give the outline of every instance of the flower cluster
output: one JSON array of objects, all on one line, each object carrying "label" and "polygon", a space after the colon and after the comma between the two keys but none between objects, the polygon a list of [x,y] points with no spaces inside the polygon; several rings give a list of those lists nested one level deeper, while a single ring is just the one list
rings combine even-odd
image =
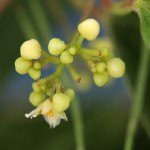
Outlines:
[{"label": "flower cluster", "polygon": [[[24,114],[28,118],[33,118],[41,114],[49,124],[52,128],[59,124],[61,119],[67,120],[65,112],[69,107],[71,102],[75,96],[74,90],[70,88],[66,90],[61,81],[61,75],[65,67],[67,68],[75,81],[75,82],[80,83],[81,79],[80,75],[75,71],[73,65],[72,67],[72,62],[74,62],[74,55],[80,55],[87,62],[93,74],[93,79],[96,85],[100,87],[105,85],[109,80],[109,76],[116,78],[123,76],[125,69],[125,65],[123,61],[119,58],[114,58],[112,51],[105,47],[98,49],[91,49],[83,48],[82,45],[84,39],[91,41],[96,39],[100,31],[100,27],[99,23],[95,20],[90,18],[82,22],[78,25],[78,30],[69,44],[65,44],[65,42],[57,38],[51,39],[48,44],[48,49],[49,53],[43,50],[42,50],[41,46],[37,40],[33,39],[27,41],[22,44],[20,50],[20,55],[22,56],[15,60],[15,67],[16,71],[20,74],[28,74],[33,79],[37,81],[32,84],[33,90],[29,96],[29,100],[32,105],[36,107],[36,108],[28,114]],[[41,78],[41,71],[43,67],[49,63],[53,63],[57,65],[56,71],[48,76]]]}]

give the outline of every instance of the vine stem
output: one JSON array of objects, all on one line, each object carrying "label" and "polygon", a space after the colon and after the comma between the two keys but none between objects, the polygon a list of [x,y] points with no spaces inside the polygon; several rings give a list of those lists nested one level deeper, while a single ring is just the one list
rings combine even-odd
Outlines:
[{"label": "vine stem", "polygon": [[147,79],[149,66],[149,52],[147,47],[145,46],[143,46],[141,53],[139,68],[137,75],[136,83],[135,88],[133,99],[132,105],[131,106],[131,110],[130,114],[129,119],[127,130],[126,137],[125,141],[124,150],[132,150],[135,136],[137,130],[138,124],[141,118],[143,105],[144,101],[144,91],[145,93]]},{"label": "vine stem", "polygon": [[74,131],[76,142],[76,150],[85,150],[84,143],[83,127],[82,114],[79,101],[79,98],[76,96],[74,101],[72,102],[71,109],[73,121]]}]

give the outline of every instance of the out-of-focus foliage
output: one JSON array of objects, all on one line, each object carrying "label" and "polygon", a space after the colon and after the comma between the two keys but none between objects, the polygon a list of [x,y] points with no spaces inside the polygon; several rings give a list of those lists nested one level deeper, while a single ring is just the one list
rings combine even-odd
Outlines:
[{"label": "out-of-focus foliage", "polygon": [[[30,19],[38,38],[42,42],[43,42],[52,36],[61,37],[69,39],[79,19],[80,12],[82,11],[84,2],[77,0],[70,1],[66,0],[56,0],[50,1],[46,0],[40,1],[43,12],[47,20],[49,30],[47,34],[42,37],[41,34],[42,30],[39,30],[39,26],[41,27],[43,22],[41,20],[43,16],[38,15],[39,20],[35,20],[34,15],[36,14],[31,13],[31,9],[27,1],[19,1],[15,1],[7,7],[7,9],[0,14],[0,68],[1,68],[0,75],[0,91],[2,95],[0,103],[0,149],[3,150],[24,150],[28,149],[45,150],[70,150],[74,150],[75,146],[72,122],[70,115],[69,118],[69,122],[63,123],[58,127],[53,130],[50,130],[47,124],[43,120],[43,118],[34,120],[26,120],[23,115],[30,110],[28,102],[27,96],[16,100],[15,94],[20,94],[23,87],[26,93],[31,88],[26,85],[26,80],[23,84],[17,83],[13,84],[13,90],[17,84],[17,92],[12,94],[7,91],[11,86],[13,78],[20,80],[19,75],[17,76],[14,70],[14,61],[19,55],[19,49],[21,44],[26,40],[26,36],[22,30],[17,20],[16,13],[19,15],[21,11],[25,11]],[[96,87],[86,94],[85,93],[80,95],[82,100],[84,124],[85,126],[85,138],[86,150],[97,150],[101,149],[108,150],[122,150],[127,120],[128,110],[129,96],[122,83],[119,79],[112,85],[116,87],[97,89]],[[140,32],[139,17],[134,13],[128,14],[130,15],[115,17],[113,16],[111,20],[114,40],[118,49],[119,53],[125,62],[127,70],[127,75],[134,88],[137,70],[142,42]],[[137,134],[135,150],[150,149],[150,143],[143,127],[141,125]],[[150,79],[147,83],[147,86],[145,108],[146,114],[149,114],[150,103],[149,100]],[[100,14],[100,8],[98,4],[93,10],[93,14],[97,11],[97,18]],[[131,92],[129,86],[127,91]],[[24,88],[26,87],[30,88],[28,90]],[[7,96],[11,94],[11,98]],[[33,9],[37,9],[34,6]]]}]

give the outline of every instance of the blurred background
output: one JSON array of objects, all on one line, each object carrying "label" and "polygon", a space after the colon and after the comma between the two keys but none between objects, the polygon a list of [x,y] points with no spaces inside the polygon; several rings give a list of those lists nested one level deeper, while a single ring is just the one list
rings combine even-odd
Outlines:
[{"label": "blurred background", "polygon": [[[84,45],[88,47],[93,46],[97,47],[104,38],[108,43],[112,43],[115,55],[120,57],[125,61],[127,70],[124,78],[113,80],[103,88],[98,88],[94,85],[93,85],[91,76],[86,72],[82,72],[85,80],[83,84],[82,84],[75,88],[81,104],[84,129],[84,137],[86,150],[122,150],[124,142],[129,112],[131,104],[136,78],[140,53],[141,41],[141,37],[139,29],[139,20],[136,13],[132,13],[122,16],[112,15],[108,17],[107,13],[113,2],[112,0],[28,0],[0,0],[0,84],[0,150],[31,150],[76,150],[75,142],[74,127],[70,109],[67,113],[69,121],[67,122],[62,121],[60,125],[54,129],[49,129],[48,125],[41,115],[35,119],[31,120],[24,117],[24,114],[30,112],[33,108],[28,100],[28,96],[32,89],[31,85],[33,81],[28,75],[22,76],[15,72],[14,63],[19,54],[20,45],[26,40],[33,38],[38,39],[42,46],[46,51],[48,42],[53,36],[69,42],[79,22],[85,18],[92,17],[99,21],[101,25],[101,32],[97,41],[95,41],[90,45],[85,41]],[[150,135],[149,110],[150,106],[149,97],[150,82],[147,82],[147,87],[145,93],[145,101],[143,115],[136,136],[134,150],[146,150],[150,149]],[[84,62],[78,60],[79,64],[76,67],[80,66],[79,71],[85,67]],[[50,72],[49,68],[45,68],[45,73]]]}]

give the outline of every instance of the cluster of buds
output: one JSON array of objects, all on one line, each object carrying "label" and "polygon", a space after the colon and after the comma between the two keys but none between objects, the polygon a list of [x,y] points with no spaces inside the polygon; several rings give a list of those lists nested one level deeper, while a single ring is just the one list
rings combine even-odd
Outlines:
[{"label": "cluster of buds", "polygon": [[[82,82],[80,76],[74,69],[72,65],[74,61],[74,55],[80,55],[84,59],[85,59],[89,66],[93,74],[93,78],[96,85],[100,87],[105,85],[109,80],[109,76],[116,78],[123,76],[125,69],[125,65],[123,61],[118,58],[114,58],[113,53],[106,46],[101,49],[87,49],[82,47],[82,43],[84,39],[91,41],[95,40],[99,34],[100,30],[100,25],[96,20],[92,19],[88,19],[78,24],[78,30],[70,43],[66,45],[65,42],[57,38],[51,39],[48,44],[48,49],[49,53],[43,50],[42,50],[41,46],[37,40],[33,39],[27,41],[22,44],[20,50],[20,55],[22,56],[15,60],[15,67],[16,71],[20,74],[28,74],[33,79],[37,81],[32,84],[33,90],[29,96],[29,100],[32,105],[36,107],[36,108],[28,114],[24,114],[28,118],[33,118],[41,114],[49,124],[52,128],[59,124],[61,119],[67,120],[65,112],[69,107],[71,102],[75,96],[74,90],[70,88],[66,90],[61,81],[61,75],[65,67],[68,69],[73,78],[77,83]],[[48,76],[41,78],[41,69],[46,65],[50,63],[53,63],[57,65],[56,71]]]}]

